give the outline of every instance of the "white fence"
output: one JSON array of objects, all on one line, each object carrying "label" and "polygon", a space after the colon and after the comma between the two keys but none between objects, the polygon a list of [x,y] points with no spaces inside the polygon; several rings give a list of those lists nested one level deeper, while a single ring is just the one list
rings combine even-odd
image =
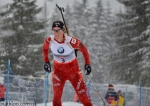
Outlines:
[{"label": "white fence", "polygon": [[[21,103],[43,103],[45,102],[44,98],[45,100],[45,83],[44,79],[35,77],[26,77],[15,75],[11,75],[9,76],[8,91],[8,102],[13,101]],[[7,77],[8,79],[7,75],[3,74],[1,74],[0,77],[3,77],[4,79],[4,85],[7,89]],[[5,101],[7,97],[6,93],[5,92]]]},{"label": "white fence", "polygon": [[[13,75],[11,75],[9,76],[8,93],[8,101],[16,101],[22,103],[45,103],[45,79],[32,77],[25,77]],[[115,91],[122,90],[124,98],[125,98],[125,106],[145,106],[150,106],[150,88],[142,87],[141,93],[139,87],[132,85],[114,85]],[[75,92],[72,86],[69,82],[66,82],[66,83],[62,97],[62,101],[65,102],[71,101],[71,103],[74,99],[74,96]],[[104,104],[101,99],[100,101],[99,96],[95,90],[93,85],[91,82],[90,87],[90,91],[91,99],[92,103],[96,106],[100,106]],[[108,89],[108,85],[106,84],[95,84],[96,87],[100,93],[103,99],[105,98],[105,95]],[[53,97],[53,93],[52,86],[53,85],[49,84],[49,92],[48,102],[51,102]],[[0,77],[3,77],[5,87],[7,84],[7,77],[5,74],[1,74]],[[140,98],[140,92],[141,94],[141,100]],[[141,105],[140,105],[140,101],[141,101]]]},{"label": "white fence", "polygon": [[[132,85],[114,85],[115,91],[117,92],[118,90],[122,90],[124,98],[125,98],[125,106],[140,106],[140,99],[139,95],[140,95],[139,87]],[[69,82],[67,82],[64,89],[62,97],[62,101],[64,102],[71,101],[72,103],[74,96],[75,92],[72,86]],[[93,85],[91,83],[90,86],[90,91],[91,99],[92,103],[96,106],[103,106],[103,103],[101,99],[100,101],[98,94],[95,90]],[[150,88],[146,88],[142,87],[142,95],[141,100],[142,98],[141,103],[142,101],[141,105],[142,104],[141,106],[150,106]],[[100,93],[104,101],[105,95],[108,89],[108,85],[106,84],[94,84]],[[51,88],[50,90],[50,94],[51,94],[49,98],[50,100],[48,101],[52,101],[53,96],[53,92]],[[52,87],[50,83],[50,88]]]}]

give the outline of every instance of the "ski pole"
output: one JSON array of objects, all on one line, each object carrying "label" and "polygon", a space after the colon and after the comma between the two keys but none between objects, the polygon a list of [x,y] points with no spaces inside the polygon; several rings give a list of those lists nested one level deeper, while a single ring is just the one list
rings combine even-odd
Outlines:
[{"label": "ski pole", "polygon": [[105,106],[106,106],[106,105],[100,93],[96,87],[93,81],[89,75],[88,76],[88,77],[92,83],[95,89],[98,94],[100,101],[101,99],[104,105]]},{"label": "ski pole", "polygon": [[48,91],[49,93],[48,89],[49,87],[49,83],[48,78],[49,74],[50,73],[46,72],[45,77],[45,91],[46,89],[45,94],[45,106],[47,106],[48,100]]},{"label": "ski pole", "polygon": [[65,12],[63,7],[59,7],[56,3],[57,8],[60,10],[63,20],[63,21],[65,25],[67,34],[69,34],[67,26],[63,15],[63,12]]}]

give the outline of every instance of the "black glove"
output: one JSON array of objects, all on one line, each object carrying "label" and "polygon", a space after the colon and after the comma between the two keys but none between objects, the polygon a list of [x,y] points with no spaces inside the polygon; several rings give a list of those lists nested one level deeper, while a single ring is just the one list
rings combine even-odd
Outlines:
[{"label": "black glove", "polygon": [[51,67],[50,62],[45,62],[44,66],[44,70],[49,73],[51,72]]},{"label": "black glove", "polygon": [[90,74],[92,70],[90,65],[85,64],[85,67],[84,68],[86,72],[85,75],[89,75]]}]

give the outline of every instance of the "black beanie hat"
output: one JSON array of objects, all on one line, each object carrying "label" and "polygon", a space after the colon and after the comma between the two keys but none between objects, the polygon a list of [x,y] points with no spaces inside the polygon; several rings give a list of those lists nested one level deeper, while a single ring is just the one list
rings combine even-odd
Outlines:
[{"label": "black beanie hat", "polygon": [[64,23],[61,21],[54,21],[52,25],[52,30],[54,27],[58,27],[62,29],[64,28]]},{"label": "black beanie hat", "polygon": [[114,88],[113,84],[109,84],[108,87],[109,88]]}]

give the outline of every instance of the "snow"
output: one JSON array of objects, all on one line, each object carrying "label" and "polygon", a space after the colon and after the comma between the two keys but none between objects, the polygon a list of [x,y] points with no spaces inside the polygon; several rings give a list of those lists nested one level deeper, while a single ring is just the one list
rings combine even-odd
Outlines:
[{"label": "snow", "polygon": [[[63,101],[62,106],[84,106],[82,104],[73,102],[64,102]],[[45,106],[45,104],[37,104],[37,106]],[[52,106],[52,103],[47,103],[47,106]]]},{"label": "snow", "polygon": [[23,30],[24,29],[22,25],[21,24],[18,28],[19,30]]},{"label": "snow", "polygon": [[20,61],[24,61],[28,59],[23,55],[22,55],[17,59]]},{"label": "snow", "polygon": [[6,17],[9,18],[13,18],[13,14],[10,14]]},{"label": "snow", "polygon": [[16,67],[18,69],[22,69],[22,66],[21,66],[17,64]]}]

